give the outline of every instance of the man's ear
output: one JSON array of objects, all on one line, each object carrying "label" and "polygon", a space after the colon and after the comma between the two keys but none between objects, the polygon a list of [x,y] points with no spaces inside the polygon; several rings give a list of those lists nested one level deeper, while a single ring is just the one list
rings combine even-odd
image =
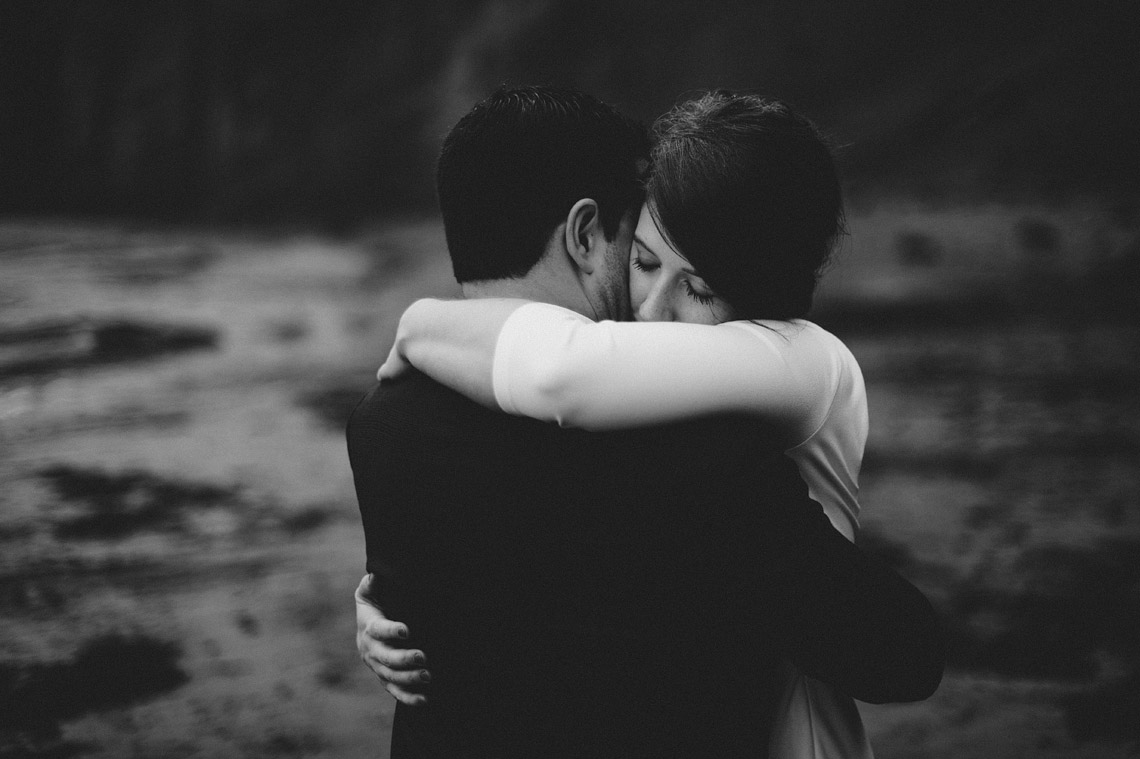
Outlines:
[{"label": "man's ear", "polygon": [[588,275],[600,264],[604,255],[604,237],[597,203],[591,199],[585,198],[577,201],[568,213],[564,230],[564,242],[567,252],[579,270]]}]

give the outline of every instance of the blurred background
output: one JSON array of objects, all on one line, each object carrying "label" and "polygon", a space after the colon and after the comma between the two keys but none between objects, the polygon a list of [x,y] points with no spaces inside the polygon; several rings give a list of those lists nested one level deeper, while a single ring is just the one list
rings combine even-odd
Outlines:
[{"label": "blurred background", "polygon": [[[573,84],[648,122],[684,97],[718,86],[782,97],[814,118],[835,144],[847,192],[850,231],[825,279],[815,318],[849,342],[867,377],[873,426],[863,477],[863,543],[923,588],[946,617],[952,665],[939,692],[925,703],[862,709],[878,757],[1114,757],[1140,754],[1140,23],[1136,2],[631,2],[497,0],[68,2],[7,0],[0,12],[0,757],[386,757],[393,701],[355,656],[352,591],[363,570],[363,544],[343,442],[343,422],[387,352],[399,313],[417,296],[455,294],[433,196],[433,160],[447,127],[501,82]],[[677,698],[691,698],[693,685],[678,682]]]}]

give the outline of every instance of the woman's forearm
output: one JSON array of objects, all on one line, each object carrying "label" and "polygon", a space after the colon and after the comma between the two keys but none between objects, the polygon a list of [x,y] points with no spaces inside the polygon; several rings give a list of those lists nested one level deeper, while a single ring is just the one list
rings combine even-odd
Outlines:
[{"label": "woman's forearm", "polygon": [[521,299],[480,298],[480,299],[450,301],[423,299],[412,304],[401,318],[394,348],[401,358],[442,384],[490,408],[497,408],[492,380],[492,369],[496,343],[503,324],[515,310],[529,302]]},{"label": "woman's forearm", "polygon": [[749,331],[730,325],[596,323],[582,315],[557,306],[518,299],[495,299],[447,301],[426,299],[415,302],[402,317],[393,353],[444,385],[488,407],[572,427],[596,430],[629,428],[722,413],[746,413],[787,428],[794,443],[815,429],[834,392],[832,351],[818,337],[793,326],[787,335],[771,331]]},{"label": "woman's forearm", "polygon": [[808,427],[824,412],[833,389],[828,371],[813,371],[829,359],[820,351],[803,352],[801,341],[755,334],[731,325],[711,326],[694,324],[593,322],[567,310],[535,303],[506,319],[496,347],[493,371],[494,391],[500,407],[509,412],[589,430],[624,429],[723,413],[744,413],[789,428]]}]

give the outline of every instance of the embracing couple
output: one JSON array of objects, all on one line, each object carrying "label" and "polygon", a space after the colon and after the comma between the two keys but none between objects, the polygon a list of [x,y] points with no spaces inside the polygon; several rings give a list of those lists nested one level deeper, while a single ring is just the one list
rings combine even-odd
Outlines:
[{"label": "embracing couple", "polygon": [[420,300],[405,313],[378,385],[359,403],[348,424],[348,446],[366,538],[368,575],[357,592],[358,648],[396,698],[392,757],[870,757],[853,699],[876,703],[925,699],[943,675],[943,644],[932,607],[916,588],[853,544],[858,522],[857,480],[868,427],[864,384],[856,360],[838,339],[806,319],[818,277],[842,228],[842,201],[832,157],[812,124],[778,101],[719,91],[688,101],[657,120],[653,134],[583,92],[540,87],[502,88],[458,121],[443,143],[436,180],[448,247],[464,300]]}]

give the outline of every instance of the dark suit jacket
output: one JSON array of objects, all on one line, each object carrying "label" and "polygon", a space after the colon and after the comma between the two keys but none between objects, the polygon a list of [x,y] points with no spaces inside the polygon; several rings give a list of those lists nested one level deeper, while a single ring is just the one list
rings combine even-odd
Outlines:
[{"label": "dark suit jacket", "polygon": [[415,372],[373,389],[353,412],[348,428],[348,446],[367,543],[367,569],[376,575],[376,595],[387,616],[406,623],[434,673],[429,705],[396,708],[392,757],[764,757],[778,660],[789,656],[806,671],[868,701],[914,700],[932,692],[942,674],[941,644],[931,608],[920,593],[887,568],[860,553],[831,527],[788,458],[775,454],[764,429],[745,420],[728,418],[617,433],[588,433],[488,411]]}]

